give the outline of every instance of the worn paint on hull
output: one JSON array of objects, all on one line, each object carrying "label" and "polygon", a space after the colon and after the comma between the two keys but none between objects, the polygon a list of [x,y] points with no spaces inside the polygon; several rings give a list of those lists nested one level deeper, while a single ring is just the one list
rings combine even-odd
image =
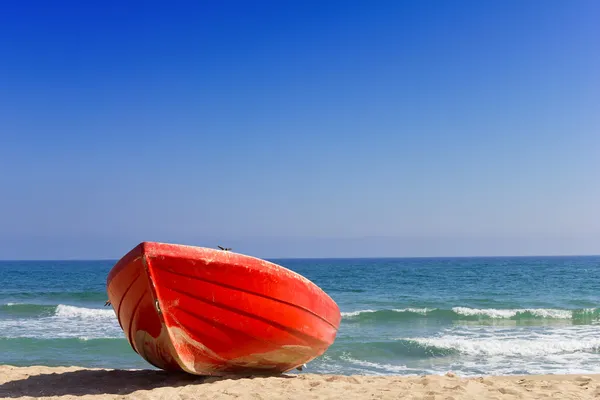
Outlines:
[{"label": "worn paint on hull", "polygon": [[324,291],[303,276],[275,264],[256,258],[231,252],[198,247],[151,242],[144,242],[134,248],[113,266],[107,278],[107,292],[120,324],[132,348],[152,365],[165,370],[182,370],[196,375],[255,374],[269,374],[285,372],[300,366],[321,355],[334,342],[341,319],[339,307]]}]

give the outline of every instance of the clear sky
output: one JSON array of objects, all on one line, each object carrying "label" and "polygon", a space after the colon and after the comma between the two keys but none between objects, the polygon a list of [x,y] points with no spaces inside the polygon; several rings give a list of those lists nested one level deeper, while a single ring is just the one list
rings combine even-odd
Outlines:
[{"label": "clear sky", "polygon": [[140,241],[153,240],[206,246],[227,245],[241,252],[264,257],[600,254],[600,1],[585,1],[259,1],[164,2],[101,1],[43,2],[8,0],[0,4],[0,258],[118,258]]}]

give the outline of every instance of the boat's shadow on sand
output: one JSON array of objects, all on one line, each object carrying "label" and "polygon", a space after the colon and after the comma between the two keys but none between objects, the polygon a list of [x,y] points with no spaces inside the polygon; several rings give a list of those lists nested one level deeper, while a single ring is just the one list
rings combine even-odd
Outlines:
[{"label": "boat's shadow on sand", "polygon": [[[0,398],[16,398],[25,396],[34,397],[45,397],[69,395],[73,396],[94,395],[126,395],[139,390],[148,390],[165,387],[175,388],[190,385],[210,384],[217,381],[250,378],[265,378],[257,376],[241,376],[207,377],[198,376],[182,373],[168,373],[163,371],[147,370],[77,370],[58,373],[34,375],[0,384]],[[274,375],[282,379],[293,377],[289,375]]]}]

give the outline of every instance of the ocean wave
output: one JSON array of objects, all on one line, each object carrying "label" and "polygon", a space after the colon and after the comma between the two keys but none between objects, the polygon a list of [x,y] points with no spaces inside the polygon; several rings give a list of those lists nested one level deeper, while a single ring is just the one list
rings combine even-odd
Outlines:
[{"label": "ocean wave", "polygon": [[405,365],[397,365],[386,363],[380,363],[369,361],[356,359],[351,357],[347,355],[344,355],[339,358],[344,361],[361,367],[365,367],[371,369],[380,370],[385,373],[396,373],[405,374],[409,371],[413,371],[413,369],[409,368]]},{"label": "ocean wave", "polygon": [[389,340],[367,341],[353,344],[350,348],[346,348],[340,353],[335,347],[329,351],[330,355],[340,357],[341,359],[350,357],[356,360],[368,360],[372,361],[377,359],[392,360],[425,359],[423,358],[446,356],[456,353],[455,349],[440,348],[433,346],[427,345],[411,339],[399,339],[395,340]]},{"label": "ocean wave", "polygon": [[10,299],[11,302],[16,303],[24,303],[33,299],[38,300],[43,300],[49,302],[59,303],[64,302],[86,302],[91,301],[104,302],[106,299],[106,291],[60,291],[4,291],[3,295]]},{"label": "ocean wave", "polygon": [[600,349],[600,339],[590,339],[583,341],[579,339],[575,339],[558,340],[551,342],[546,342],[524,339],[500,339],[492,340],[488,339],[440,338],[424,338],[408,340],[407,342],[412,342],[422,347],[432,355],[446,355],[454,353],[482,356],[530,356],[551,355],[579,352],[597,353]]},{"label": "ocean wave", "polygon": [[502,357],[522,357],[528,359],[539,357],[580,354],[585,353],[597,355],[600,353],[600,340],[595,329],[563,329],[555,329],[549,333],[534,335],[530,332],[511,332],[509,336],[502,332],[489,332],[487,337],[482,337],[479,332],[473,332],[469,335],[453,334],[427,338],[399,338],[397,342],[419,347],[430,354],[435,355],[462,354],[471,356]]},{"label": "ocean wave", "polygon": [[358,373],[391,375],[432,374],[445,373],[450,370],[462,376],[479,376],[488,374],[517,375],[536,373],[564,373],[568,371],[576,371],[580,373],[600,373],[600,338],[596,327],[588,325],[572,325],[556,327],[528,327],[510,328],[491,326],[452,326],[431,334],[392,338],[384,340],[380,337],[365,338],[359,342],[346,342],[334,344],[316,365],[321,372],[333,364],[344,370]]},{"label": "ocean wave", "polygon": [[386,314],[393,315],[389,313],[404,313],[408,315],[412,314],[427,315],[427,313],[437,309],[417,308],[407,308],[403,309],[379,310],[374,310],[370,309],[354,311],[350,312],[341,312],[342,317],[348,318],[357,317],[367,314],[375,314],[382,315]]},{"label": "ocean wave", "polygon": [[76,338],[85,339],[118,338],[123,337],[123,333],[119,325],[113,309],[88,308],[62,304],[52,306],[29,304],[6,304],[0,307],[0,338],[39,338],[43,339],[58,338]]},{"label": "ocean wave", "polygon": [[99,319],[114,318],[115,314],[112,308],[108,309],[96,309],[86,308],[60,304],[56,307],[55,314],[57,317],[68,318],[78,318],[95,319]]},{"label": "ocean wave", "polygon": [[13,317],[21,317],[25,318],[36,317],[48,316],[53,315],[56,309],[56,306],[50,305],[26,304],[20,303],[8,303],[0,305],[0,318]]},{"label": "ocean wave", "polygon": [[59,347],[63,345],[80,344],[94,345],[97,344],[107,344],[109,345],[123,342],[128,345],[127,339],[123,337],[118,337],[96,338],[83,336],[81,337],[47,338],[17,337],[18,338],[0,337],[0,346],[4,345],[7,346],[10,344],[17,345],[25,345],[30,347],[34,347],[33,345],[43,346],[47,347],[49,343],[52,343]]},{"label": "ocean wave", "polygon": [[40,318],[53,316],[65,318],[83,318],[94,319],[112,317],[115,315],[113,309],[100,309],[80,307],[62,304],[56,305],[31,304],[21,303],[7,303],[0,306],[0,317],[9,318]]},{"label": "ocean wave", "polygon": [[380,310],[367,309],[342,313],[342,317],[346,320],[356,322],[377,322],[398,321],[427,318],[441,320],[492,320],[499,319],[522,320],[540,319],[541,320],[571,320],[583,322],[592,322],[600,320],[600,309],[596,308],[578,309],[574,310],[533,308],[513,309],[480,309],[465,307],[454,307],[450,309],[426,308],[411,308]]}]

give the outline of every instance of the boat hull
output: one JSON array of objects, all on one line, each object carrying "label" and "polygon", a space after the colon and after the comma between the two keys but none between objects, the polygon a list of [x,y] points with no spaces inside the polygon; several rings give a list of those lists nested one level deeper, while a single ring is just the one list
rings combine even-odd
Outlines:
[{"label": "boat hull", "polygon": [[113,266],[107,278],[107,290],[109,299],[127,339],[134,350],[151,364],[161,369],[174,371],[181,370],[197,375],[266,374],[282,373],[298,367],[323,354],[335,339],[341,318],[337,304],[316,285],[300,275],[270,262],[241,254],[199,247],[150,242],[144,242],[134,248]]}]

